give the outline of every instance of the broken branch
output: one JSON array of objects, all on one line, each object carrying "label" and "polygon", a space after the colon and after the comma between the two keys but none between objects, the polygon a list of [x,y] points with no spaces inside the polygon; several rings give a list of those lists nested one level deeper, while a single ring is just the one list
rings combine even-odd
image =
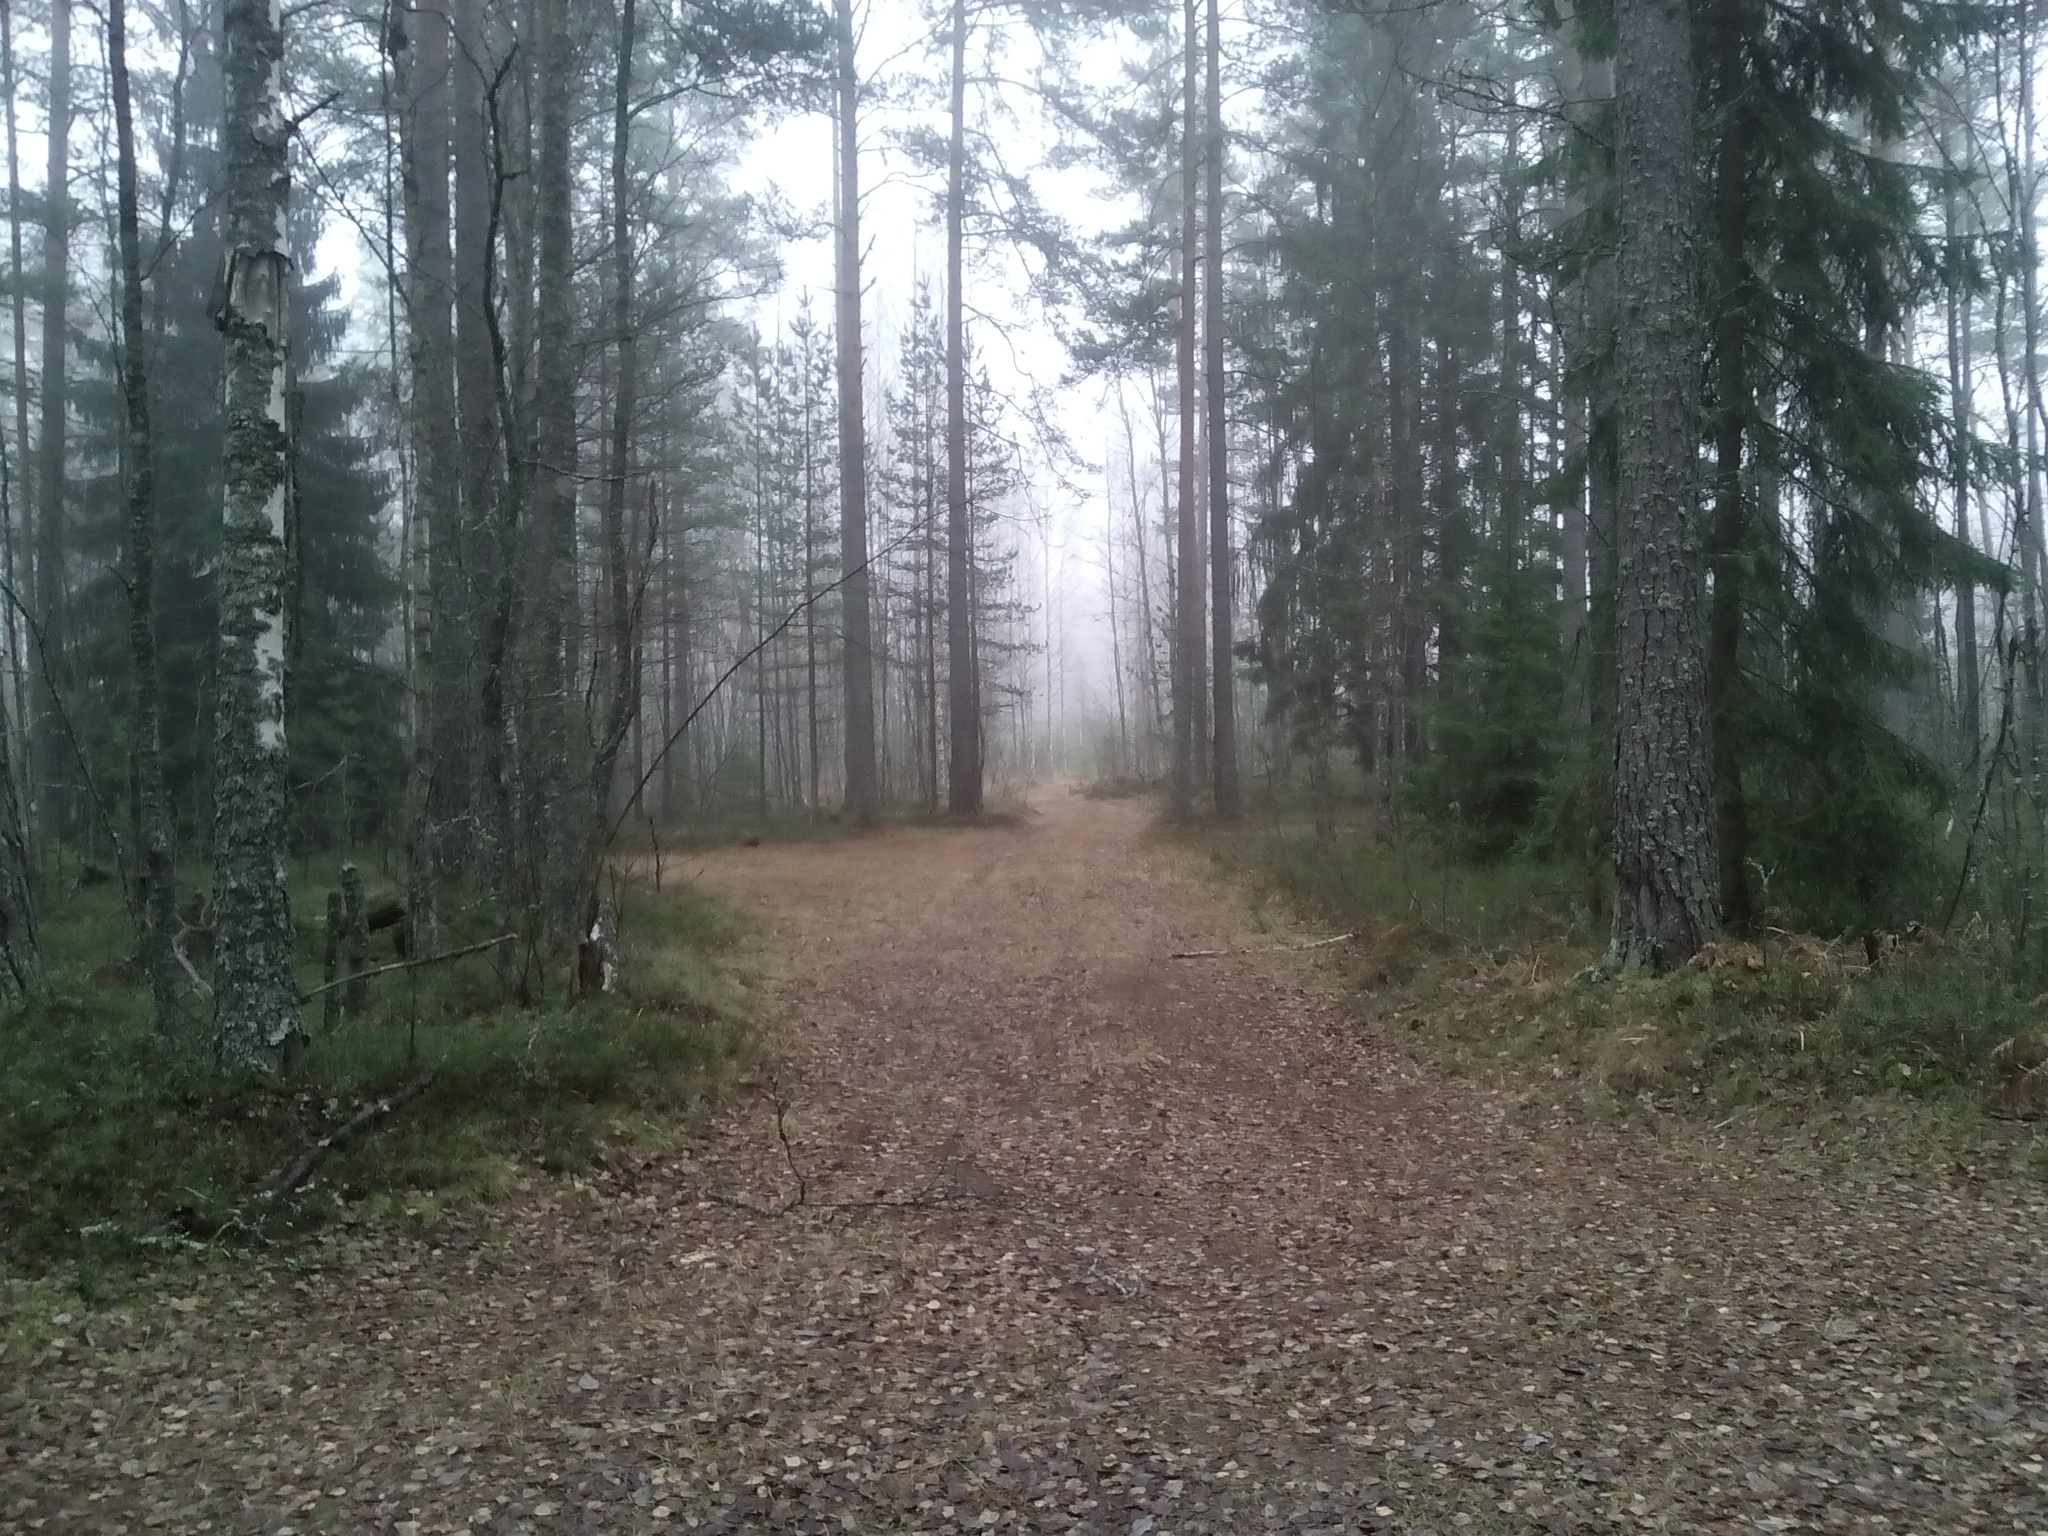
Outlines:
[{"label": "broken branch", "polygon": [[1169,958],[1176,960],[1219,957],[1240,954],[1285,953],[1299,952],[1333,946],[1359,937],[1358,930],[1344,934],[1296,945],[1267,946],[1256,948],[1225,948],[1171,952]]},{"label": "broken branch", "polygon": [[265,1198],[275,1201],[292,1194],[305,1183],[318,1163],[328,1152],[350,1140],[423,1092],[432,1080],[432,1071],[415,1078],[391,1095],[364,1105],[349,1120],[310,1145],[290,1167],[266,1187]]},{"label": "broken branch", "polygon": [[430,956],[394,962],[345,976],[301,994],[299,1001],[302,1005],[337,987],[345,986],[351,982],[362,982],[387,973],[412,969],[454,959],[511,942],[516,938],[515,934],[507,933],[485,940]]}]

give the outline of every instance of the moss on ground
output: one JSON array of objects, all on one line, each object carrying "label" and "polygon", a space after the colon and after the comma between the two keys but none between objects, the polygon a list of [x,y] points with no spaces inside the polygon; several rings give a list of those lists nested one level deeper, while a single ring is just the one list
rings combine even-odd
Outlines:
[{"label": "moss on ground", "polygon": [[[368,1012],[324,1028],[318,1002],[308,1006],[309,1045],[291,1072],[272,1078],[224,1076],[209,1054],[201,998],[183,1038],[161,1039],[129,962],[133,941],[116,894],[107,886],[68,897],[45,923],[51,984],[41,997],[0,1017],[0,1275],[131,1267],[163,1252],[271,1236],[351,1208],[418,1213],[493,1197],[525,1167],[574,1171],[623,1146],[664,1146],[715,1103],[747,1059],[766,965],[729,907],[670,891],[629,890],[624,903],[625,982],[618,995],[524,1007],[505,1002],[487,955],[377,978]],[[300,1153],[368,1103],[426,1077],[425,1087],[377,1126],[323,1158],[309,1187],[293,1200],[269,1201],[262,1192]],[[318,981],[319,928],[301,922],[302,981]]]}]

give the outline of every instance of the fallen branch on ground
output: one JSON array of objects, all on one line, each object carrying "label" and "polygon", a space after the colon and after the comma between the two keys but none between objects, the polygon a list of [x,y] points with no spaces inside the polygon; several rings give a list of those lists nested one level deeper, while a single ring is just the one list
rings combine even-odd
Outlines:
[{"label": "fallen branch on ground", "polygon": [[310,1145],[288,1169],[265,1187],[265,1198],[274,1201],[292,1194],[306,1182],[319,1162],[328,1152],[352,1139],[422,1093],[432,1080],[432,1071],[413,1079],[391,1095],[364,1105],[349,1120]]},{"label": "fallen branch on ground", "polygon": [[911,1193],[853,1200],[815,1200],[804,1196],[776,1206],[766,1206],[739,1196],[712,1191],[705,1196],[714,1203],[764,1218],[781,1218],[797,1211],[940,1210],[971,1208],[987,1202],[963,1191],[939,1192],[934,1187]]},{"label": "fallen branch on ground", "polygon": [[781,1092],[778,1079],[771,1076],[766,1092],[775,1111],[775,1130],[785,1161],[798,1187],[795,1196],[775,1206],[764,1205],[741,1196],[709,1191],[706,1197],[715,1203],[765,1218],[780,1218],[798,1210],[833,1211],[919,1209],[946,1209],[981,1203],[983,1198],[961,1191],[939,1193],[935,1184],[913,1193],[848,1200],[812,1200],[808,1180],[798,1164],[785,1120],[791,1103]]},{"label": "fallen branch on ground", "polygon": [[1332,946],[1360,937],[1358,930],[1347,933],[1302,944],[1243,948],[1238,947],[1172,952],[1168,957],[1176,960],[1219,957],[1240,954],[1285,953],[1299,952]]},{"label": "fallen branch on ground", "polygon": [[341,977],[301,994],[299,1001],[304,1004],[332,990],[356,981],[365,981],[384,974],[426,966],[461,957],[510,942],[516,938],[516,934],[506,933],[489,939],[431,956],[394,962]]}]

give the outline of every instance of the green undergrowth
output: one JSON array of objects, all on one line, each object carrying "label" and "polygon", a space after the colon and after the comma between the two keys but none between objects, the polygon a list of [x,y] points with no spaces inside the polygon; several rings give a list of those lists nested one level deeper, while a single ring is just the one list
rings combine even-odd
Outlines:
[{"label": "green undergrowth", "polygon": [[1358,935],[1327,956],[1358,1023],[1459,1073],[1518,1075],[1546,1104],[1566,1098],[1599,1115],[1684,1114],[1827,1125],[1888,1123],[1910,1136],[2007,1147],[2035,1171],[2048,1172],[2048,1148],[2034,1128],[2048,1109],[2048,998],[2027,985],[1986,924],[1964,916],[1944,936],[1925,929],[1823,937],[1770,928],[1753,940],[1713,945],[1691,964],[1663,977],[1636,971],[1596,979],[1607,934],[1599,880],[1583,868],[1520,858],[1479,865],[1444,856],[1421,834],[1392,845],[1355,831],[1320,846],[1307,828],[1273,824],[1204,835],[1213,862],[1256,893],[1324,926]]},{"label": "green undergrowth", "polygon": [[[527,1008],[504,1003],[486,955],[376,978],[368,1011],[327,1026],[318,1000],[307,1006],[308,1046],[291,1071],[274,1078],[235,1078],[216,1071],[196,1015],[184,1041],[159,1040],[124,960],[135,942],[116,898],[107,888],[70,896],[47,920],[48,991],[0,1022],[0,1275],[137,1266],[156,1255],[277,1235],[343,1212],[420,1219],[500,1193],[526,1169],[578,1170],[625,1146],[660,1147],[708,1108],[743,1067],[767,974],[741,923],[727,907],[671,887],[665,894],[629,889],[623,903],[624,982],[618,995]],[[363,1107],[427,1078],[425,1088],[370,1129],[327,1155],[296,1198],[271,1201],[262,1192],[309,1147]],[[302,982],[317,984],[321,936],[317,920],[300,915]],[[445,933],[450,948],[476,935]],[[380,942],[372,964],[391,958]]]},{"label": "green undergrowth", "polygon": [[1140,798],[1162,793],[1165,787],[1164,780],[1132,775],[1118,774],[1091,780],[1081,787],[1081,793],[1089,800],[1115,800]]}]

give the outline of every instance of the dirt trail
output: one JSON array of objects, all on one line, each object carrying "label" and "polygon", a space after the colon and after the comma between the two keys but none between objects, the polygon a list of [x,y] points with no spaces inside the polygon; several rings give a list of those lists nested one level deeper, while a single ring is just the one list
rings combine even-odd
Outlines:
[{"label": "dirt trail", "polygon": [[1527,1094],[1443,1080],[1347,1027],[1286,956],[1166,959],[1241,936],[1229,895],[1140,845],[1145,808],[1053,794],[1017,828],[895,832],[832,844],[730,851],[703,861],[703,882],[762,910],[797,970],[775,1071],[692,1152],[576,1186],[539,1182],[490,1224],[314,1261],[97,1329],[0,1390],[0,1529],[265,1531],[1093,1531],[1129,1536],[1266,1531],[2048,1530],[2045,1204],[2039,1189],[1816,1170],[1751,1138],[1578,1125]]}]

